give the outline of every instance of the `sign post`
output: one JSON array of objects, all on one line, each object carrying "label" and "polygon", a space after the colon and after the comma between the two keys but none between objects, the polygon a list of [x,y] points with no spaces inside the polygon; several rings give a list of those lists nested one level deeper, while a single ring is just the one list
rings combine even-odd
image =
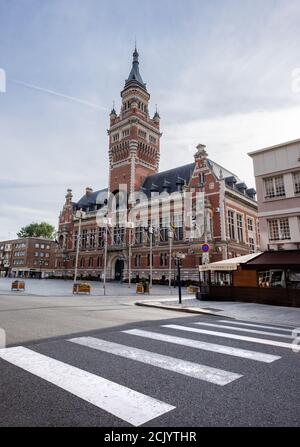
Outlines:
[{"label": "sign post", "polygon": [[209,263],[209,256],[210,246],[206,243],[204,243],[201,248],[202,252],[202,264],[205,265]]},{"label": "sign post", "polygon": [[181,277],[180,266],[181,260],[179,259],[177,259],[177,268],[178,286],[179,300],[179,304],[182,304],[182,299],[181,282]]}]

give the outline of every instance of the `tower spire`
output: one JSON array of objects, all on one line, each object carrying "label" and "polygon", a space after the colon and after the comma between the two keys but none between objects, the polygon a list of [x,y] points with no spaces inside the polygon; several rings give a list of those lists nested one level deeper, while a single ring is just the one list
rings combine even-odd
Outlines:
[{"label": "tower spire", "polygon": [[111,111],[110,116],[113,118],[117,117],[117,114],[115,108],[115,101],[113,101],[113,106]]},{"label": "tower spire", "polygon": [[139,71],[139,53],[135,40],[132,57],[132,67],[124,88],[121,92],[122,103],[119,115],[111,114],[110,119],[110,127],[108,131],[109,137],[109,159],[110,163],[109,182],[109,191],[116,191],[120,189],[120,184],[126,183],[129,192],[138,191],[142,185],[145,177],[158,173],[160,154],[160,140],[161,136],[160,127],[160,121],[157,110],[155,118],[151,118],[149,114],[149,108],[150,94],[147,90]]},{"label": "tower spire", "polygon": [[137,50],[136,44],[135,43],[135,47],[133,55],[133,66],[135,63],[139,64],[139,54]]},{"label": "tower spire", "polygon": [[147,90],[146,85],[143,80],[140,74],[139,69],[139,54],[137,49],[136,40],[135,42],[135,48],[133,53],[133,57],[132,68],[128,78],[125,84],[125,88],[129,85],[133,83],[137,84],[145,90]]}]

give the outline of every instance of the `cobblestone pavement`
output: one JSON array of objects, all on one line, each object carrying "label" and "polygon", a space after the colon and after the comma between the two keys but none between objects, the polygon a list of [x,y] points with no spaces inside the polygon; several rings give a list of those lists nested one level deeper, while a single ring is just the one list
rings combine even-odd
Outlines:
[{"label": "cobblestone pavement", "polygon": [[[183,309],[183,311],[189,309],[202,311],[206,313],[210,313],[224,317],[246,320],[251,320],[263,323],[263,322],[283,325],[300,327],[300,308],[294,308],[290,307],[266,305],[254,303],[231,302],[209,301],[201,301],[188,296],[187,297],[183,297],[181,306],[178,302],[178,300],[170,297],[168,299],[156,300],[155,305],[159,304],[163,308],[173,308],[177,310]],[[150,301],[147,305],[151,305]]]},{"label": "cobblestone pavement", "polygon": [[[71,280],[31,279],[25,279],[26,287],[25,292],[11,292],[11,284],[13,280],[12,278],[0,278],[0,295],[11,293],[45,296],[72,296],[72,289],[73,283]],[[136,296],[136,287],[133,283],[129,289],[128,284],[123,284],[115,282],[111,282],[106,284],[106,296]],[[176,289],[172,288],[170,291],[168,286],[154,285],[151,291],[151,296],[165,296],[176,295],[177,293]],[[91,294],[94,296],[104,295],[103,283],[94,281],[83,281],[92,285],[92,290]]]}]

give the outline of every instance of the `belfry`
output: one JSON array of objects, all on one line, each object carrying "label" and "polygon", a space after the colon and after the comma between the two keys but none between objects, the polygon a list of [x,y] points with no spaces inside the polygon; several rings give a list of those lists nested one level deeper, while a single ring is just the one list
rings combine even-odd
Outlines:
[{"label": "belfry", "polygon": [[110,192],[114,192],[119,189],[119,184],[127,184],[128,192],[133,192],[139,190],[145,178],[150,175],[157,173],[159,168],[160,148],[160,118],[157,110],[152,118],[150,118],[149,111],[149,105],[150,95],[139,71],[139,54],[136,48],[133,54],[132,68],[121,93],[122,102],[121,109],[118,115],[114,107],[110,114],[109,145],[109,188]]}]

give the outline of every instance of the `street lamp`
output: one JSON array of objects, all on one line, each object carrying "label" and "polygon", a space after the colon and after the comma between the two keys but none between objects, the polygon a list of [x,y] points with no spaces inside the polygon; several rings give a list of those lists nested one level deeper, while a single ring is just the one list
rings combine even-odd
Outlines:
[{"label": "street lamp", "polygon": [[42,279],[42,267],[44,264],[44,260],[40,260],[39,263],[40,270],[39,273],[39,279]]},{"label": "street lamp", "polygon": [[103,283],[104,297],[106,294],[106,278],[107,264],[107,260],[108,242],[108,226],[111,225],[112,219],[107,217],[103,219],[103,222],[105,226],[105,236],[104,262],[104,270]]},{"label": "street lamp", "polygon": [[128,236],[128,287],[131,288],[131,266],[132,248],[132,230],[135,226],[134,227],[134,222],[127,222],[127,227],[129,231]]},{"label": "street lamp", "polygon": [[[204,245],[208,246],[206,245],[208,244],[207,225],[207,216],[206,209],[205,182],[205,177],[203,171],[199,176],[199,185],[203,194],[203,205],[204,209],[203,210],[204,220],[203,225],[204,223]],[[209,263],[209,252],[202,251],[202,264],[204,264],[204,265]]]},{"label": "street lamp", "polygon": [[181,273],[180,269],[182,262],[182,260],[186,258],[186,255],[180,252],[177,252],[175,256],[175,262],[177,266],[177,278],[178,288],[179,300],[179,304],[182,304],[182,298],[181,281]]},{"label": "street lamp", "polygon": [[172,290],[171,286],[172,280],[172,244],[174,236],[174,233],[171,227],[170,228],[168,233],[169,243],[169,288],[170,294],[172,294]]},{"label": "street lamp", "polygon": [[76,255],[75,265],[74,280],[74,284],[75,284],[77,280],[78,266],[79,251],[81,235],[81,229],[82,219],[84,219],[86,215],[86,213],[81,209],[82,210],[78,210],[75,215],[79,220],[79,225],[77,238]]},{"label": "street lamp", "polygon": [[154,230],[152,226],[150,225],[148,228],[149,235],[150,241],[150,283],[149,287],[151,290],[153,282],[152,277],[153,264],[152,260],[153,246],[153,234]]}]

